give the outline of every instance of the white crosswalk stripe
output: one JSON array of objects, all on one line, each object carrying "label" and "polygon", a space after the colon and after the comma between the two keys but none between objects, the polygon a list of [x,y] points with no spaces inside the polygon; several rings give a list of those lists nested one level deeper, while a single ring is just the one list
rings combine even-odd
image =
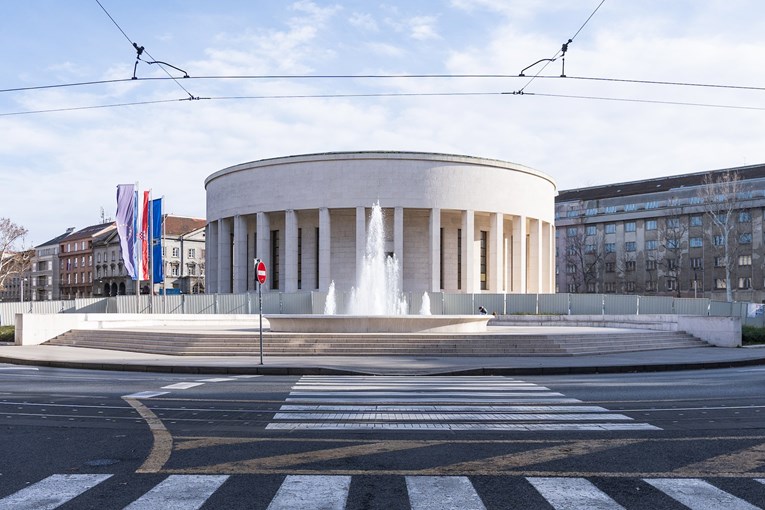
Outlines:
[{"label": "white crosswalk stripe", "polygon": [[705,481],[697,479],[645,479],[646,482],[663,492],[692,510],[717,510],[721,509],[732,510],[759,510],[756,506],[752,505],[741,499],[721,490]]},{"label": "white crosswalk stripe", "polygon": [[171,475],[129,506],[124,510],[150,510],[161,509],[184,510],[195,510],[201,507],[209,497],[213,493],[228,479],[228,475]]},{"label": "white crosswalk stripe", "polygon": [[624,508],[586,479],[580,478],[552,478],[536,477],[527,479],[544,498],[557,510],[615,510]]},{"label": "white crosswalk stripe", "polygon": [[[585,478],[549,477],[531,477],[508,483],[508,476],[498,479],[495,486],[487,486],[484,480],[481,488],[489,499],[484,499],[467,476],[405,476],[406,496],[380,495],[380,500],[388,502],[390,508],[406,508],[406,502],[395,498],[406,497],[412,510],[492,510],[496,508],[529,508],[544,501],[556,510],[613,510],[625,508],[604,491]],[[129,504],[125,510],[161,509],[166,510],[190,510],[202,508],[216,492],[231,484],[256,488],[260,485],[249,476],[231,477],[227,475],[170,475]],[[114,474],[55,474],[0,500],[0,510],[53,510],[87,493],[109,508],[109,497],[114,496],[114,487],[96,487]],[[645,478],[645,482],[656,488],[659,492],[642,491],[641,499],[626,508],[640,509],[666,506],[660,499],[669,496],[691,510],[753,510],[759,508],[742,498],[754,497],[746,489],[739,489],[743,494],[733,495],[701,479],[687,479]],[[348,504],[353,477],[341,475],[290,475],[285,477],[268,506],[268,510],[344,510]],[[528,483],[540,496],[539,502],[528,501],[528,493],[517,491],[518,483]],[[752,480],[765,484],[765,479]],[[217,504],[226,499],[222,494]]]},{"label": "white crosswalk stripe", "polygon": [[64,504],[112,476],[108,474],[56,474],[36,483],[0,500],[0,510],[52,510]]},{"label": "white crosswalk stripe", "polygon": [[351,476],[287,476],[268,508],[268,510],[344,510],[348,495],[351,480]]},{"label": "white crosswalk stripe", "polygon": [[406,481],[410,504],[412,510],[485,510],[485,506],[467,477],[453,476],[408,476]]},{"label": "white crosswalk stripe", "polygon": [[542,386],[505,377],[464,377],[346,376],[303,376],[292,388],[288,397],[266,428],[273,430],[418,430],[441,431],[507,431],[660,430],[652,424],[634,422],[632,418],[599,406],[590,406]]}]

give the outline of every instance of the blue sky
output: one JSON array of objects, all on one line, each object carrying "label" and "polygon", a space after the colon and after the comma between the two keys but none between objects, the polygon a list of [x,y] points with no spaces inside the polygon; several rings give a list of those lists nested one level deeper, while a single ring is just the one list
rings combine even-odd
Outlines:
[{"label": "blue sky", "polygon": [[[0,78],[0,214],[30,229],[26,244],[39,244],[73,226],[80,228],[100,221],[100,208],[113,217],[116,184],[132,181],[167,198],[167,208],[176,215],[205,216],[204,179],[219,169],[246,161],[302,153],[365,150],[405,150],[473,155],[522,163],[553,176],[561,189],[765,162],[765,110],[744,108],[765,108],[765,91],[661,86],[579,80],[575,77],[617,78],[753,86],[765,83],[762,59],[765,5],[756,0],[606,0],[570,46],[566,61],[566,78],[539,78],[526,86],[524,95],[499,95],[521,89],[529,81],[514,76],[535,60],[552,57],[599,5],[601,0],[286,1],[100,0],[131,40],[143,45],[151,56],[186,70],[192,78],[174,81],[140,80],[99,85],[19,91],[8,89],[89,81],[129,79],[133,73],[135,50],[94,0],[33,0],[5,3],[0,43],[5,50]],[[269,79],[198,79],[203,76],[256,75],[326,75],[501,74],[507,78]],[[481,95],[401,97],[177,100],[191,96],[203,98],[372,93],[485,93]],[[553,97],[548,95],[682,102],[744,107],[737,109]],[[153,101],[170,102],[109,108],[21,115],[3,115],[30,111]],[[157,66],[140,63],[136,73],[141,79],[166,76]],[[561,60],[549,65],[543,74],[555,77],[561,73]]]}]

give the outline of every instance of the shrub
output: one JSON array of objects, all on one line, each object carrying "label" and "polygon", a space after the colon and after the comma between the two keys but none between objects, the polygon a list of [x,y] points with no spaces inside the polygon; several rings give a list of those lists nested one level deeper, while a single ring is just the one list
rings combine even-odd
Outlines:
[{"label": "shrub", "polygon": [[744,345],[749,344],[758,344],[765,343],[765,328],[761,327],[752,326],[746,325],[742,325],[742,342]]},{"label": "shrub", "polygon": [[13,342],[14,340],[15,326],[0,326],[0,341],[9,342]]}]

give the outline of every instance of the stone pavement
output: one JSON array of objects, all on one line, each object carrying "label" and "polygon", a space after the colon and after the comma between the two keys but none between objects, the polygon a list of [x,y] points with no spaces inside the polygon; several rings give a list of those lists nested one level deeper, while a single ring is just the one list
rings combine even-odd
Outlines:
[{"label": "stone pavement", "polygon": [[765,347],[726,348],[714,347],[658,350],[625,353],[579,356],[468,357],[408,356],[356,356],[350,357],[328,356],[265,356],[261,366],[259,356],[173,356],[84,348],[42,345],[36,346],[8,346],[0,346],[0,363],[4,363],[71,368],[184,373],[300,375],[317,374],[433,375],[532,375],[686,370],[757,365],[765,365]]}]

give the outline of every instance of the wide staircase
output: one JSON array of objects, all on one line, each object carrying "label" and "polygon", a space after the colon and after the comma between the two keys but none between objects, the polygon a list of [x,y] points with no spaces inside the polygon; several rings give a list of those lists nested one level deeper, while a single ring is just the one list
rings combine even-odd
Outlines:
[{"label": "wide staircase", "polygon": [[[354,334],[304,334],[263,332],[263,352],[271,356],[376,356],[415,355],[432,356],[569,356],[697,347],[709,347],[707,343],[683,332],[646,331],[640,332],[609,331],[580,333],[517,334],[496,330],[485,333],[459,334],[394,334],[376,333]],[[260,354],[259,331],[214,332],[180,332],[176,331],[99,329],[95,330],[73,330],[51,340],[46,344],[55,345],[185,356],[254,356]]]}]

